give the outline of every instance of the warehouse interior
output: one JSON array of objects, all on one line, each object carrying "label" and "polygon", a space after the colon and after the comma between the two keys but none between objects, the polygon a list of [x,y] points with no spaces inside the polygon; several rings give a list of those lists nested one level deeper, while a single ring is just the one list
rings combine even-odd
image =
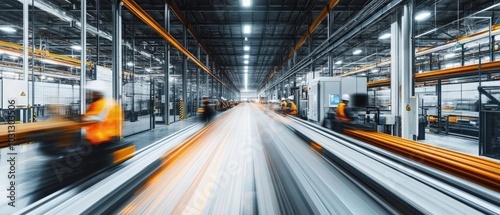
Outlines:
[{"label": "warehouse interior", "polygon": [[[461,213],[500,213],[500,59],[500,1],[492,0],[210,0],[0,0],[0,137],[0,171],[9,172],[9,147],[16,146],[19,154],[17,207],[9,207],[9,213],[26,214],[56,213],[113,214],[160,213],[274,214]],[[65,147],[61,132],[79,132],[84,125],[60,120],[84,114],[90,102],[86,90],[86,84],[96,80],[105,82],[107,90],[123,109],[122,140],[134,146],[135,152],[111,166],[89,175],[74,176],[64,182],[53,179],[54,161],[69,159],[67,148],[55,155],[42,150],[46,143]],[[343,94],[351,95],[350,105],[356,117],[352,124],[339,123],[335,115]],[[216,105],[216,116],[209,124],[201,121],[206,98]],[[287,114],[281,107],[283,100],[296,104],[297,114]],[[10,126],[18,125],[17,142],[11,143]],[[2,178],[0,185],[3,191],[9,189],[9,180]],[[231,174],[234,166],[244,173]],[[3,199],[0,203],[8,206],[10,199]],[[40,176],[39,180],[29,181],[30,176]],[[339,182],[348,189],[335,187]]]}]

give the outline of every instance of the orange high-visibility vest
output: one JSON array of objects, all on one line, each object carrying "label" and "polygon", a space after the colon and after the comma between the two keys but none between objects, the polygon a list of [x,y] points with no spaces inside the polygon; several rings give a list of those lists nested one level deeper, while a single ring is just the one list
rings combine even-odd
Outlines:
[{"label": "orange high-visibility vest", "polygon": [[100,144],[106,142],[111,141],[113,137],[121,137],[122,126],[123,118],[123,114],[121,106],[113,99],[109,98],[102,98],[90,104],[87,113],[83,116],[84,120],[91,121],[98,121],[98,123],[90,125],[86,127],[86,139],[92,144]]},{"label": "orange high-visibility vest", "polygon": [[347,117],[345,112],[346,104],[343,102],[341,102],[338,106],[336,113],[336,119],[343,121],[349,122],[350,120],[351,122],[351,119]]}]

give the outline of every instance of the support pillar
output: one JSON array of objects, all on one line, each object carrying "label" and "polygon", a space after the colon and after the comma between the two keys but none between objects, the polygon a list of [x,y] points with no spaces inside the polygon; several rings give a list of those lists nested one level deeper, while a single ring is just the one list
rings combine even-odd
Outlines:
[{"label": "support pillar", "polygon": [[[391,33],[391,93],[391,115],[396,117],[396,125],[394,126],[393,133],[394,136],[401,136],[400,127],[398,122],[401,115],[399,106],[400,102],[400,81],[399,77],[400,59],[399,53],[401,33],[401,20],[398,18],[400,17],[398,13],[396,13],[392,16]],[[431,60],[432,62],[432,55]]]},{"label": "support pillar", "polygon": [[[81,0],[81,15],[80,19],[81,23],[81,58],[80,79],[80,113],[85,115],[86,111],[86,90],[85,92],[86,86],[86,33],[87,29],[86,26],[87,22],[86,15],[86,0]],[[27,47],[27,42],[26,45]]]},{"label": "support pillar", "polygon": [[[330,10],[328,14],[327,21],[328,21],[327,26],[327,38],[330,38],[334,31],[334,11],[332,10]],[[333,63],[334,65],[333,58],[333,53],[328,53],[328,77],[332,77],[333,75]]]},{"label": "support pillar", "polygon": [[[167,126],[168,125],[170,124],[170,90],[170,66],[170,44],[166,41],[164,41],[164,51],[165,49],[164,58],[164,86],[163,93],[165,98],[164,101],[164,113],[163,120]],[[164,9],[165,17],[164,26],[167,32],[170,33],[170,9],[167,3],[165,3],[165,11]]]},{"label": "support pillar", "polygon": [[400,107],[402,131],[401,136],[406,139],[411,139],[416,140],[416,135],[418,135],[418,117],[417,112],[418,109],[417,100],[414,96],[414,86],[413,82],[414,60],[413,31],[413,1],[410,1],[409,3],[403,6],[403,13],[401,25],[401,49],[399,53],[401,53],[400,65],[401,95],[401,102],[402,106]]},{"label": "support pillar", "polygon": [[[186,117],[187,115],[187,72],[188,68],[187,57],[185,56],[183,56],[182,73],[182,93],[181,97],[183,102],[183,116]],[[183,26],[183,47],[186,47],[187,49],[187,27],[185,26]]]}]

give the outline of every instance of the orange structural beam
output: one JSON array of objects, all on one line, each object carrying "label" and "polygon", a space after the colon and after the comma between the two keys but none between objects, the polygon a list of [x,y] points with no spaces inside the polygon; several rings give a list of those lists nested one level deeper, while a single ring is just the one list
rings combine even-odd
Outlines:
[{"label": "orange structural beam", "polygon": [[222,84],[228,89],[235,93],[231,88],[230,88],[221,80],[207,67],[198,59],[184,47],[171,35],[157,22],[138,5],[135,1],[131,0],[122,0],[125,7],[132,13],[155,31],[174,47],[182,53],[189,59],[191,60],[208,74]]},{"label": "orange structural beam", "polygon": [[488,188],[500,192],[500,162],[496,162],[491,160],[478,157],[445,149],[385,134],[376,132],[370,132],[346,129],[343,131],[348,135],[405,157],[448,173]]},{"label": "orange structural beam", "polygon": [[[479,64],[475,64],[473,65],[469,65],[461,67],[451,68],[429,72],[421,73],[414,75],[415,81],[422,81],[443,78],[447,78],[451,77],[458,76],[477,75],[479,68]],[[492,61],[494,62],[482,63],[481,66],[481,71],[486,72],[498,69],[500,70],[500,61]],[[369,87],[375,87],[379,86],[390,85],[391,79],[383,79],[385,80],[380,80],[372,82],[368,82],[367,85]]]},{"label": "orange structural beam", "polygon": [[[76,67],[80,67],[81,61],[78,59],[73,58],[56,54],[52,53],[48,51],[43,51],[38,49],[34,50],[36,60],[37,59],[43,60],[41,59],[49,60],[68,66]],[[4,52],[17,55],[23,55],[23,46],[3,41],[0,41],[0,52]],[[28,52],[29,56],[32,56],[32,49],[28,47]],[[87,64],[91,65],[93,63],[91,62],[87,62]]]},{"label": "orange structural beam", "polygon": [[390,79],[384,79],[382,80],[375,81],[371,82],[368,82],[367,85],[369,87],[373,87],[382,86],[389,85],[390,83]]}]

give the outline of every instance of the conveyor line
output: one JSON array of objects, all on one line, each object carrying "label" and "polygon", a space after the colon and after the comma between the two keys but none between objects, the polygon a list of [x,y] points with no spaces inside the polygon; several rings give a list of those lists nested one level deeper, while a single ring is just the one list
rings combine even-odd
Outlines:
[{"label": "conveyor line", "polygon": [[[245,104],[229,110],[214,122],[197,132],[187,130],[171,142],[161,142],[126,162],[124,167],[117,173],[88,188],[71,190],[45,199],[22,212],[34,214],[66,214],[70,213],[87,214],[114,213],[127,214],[347,214],[382,214],[386,213],[425,214],[457,214],[500,213],[498,193],[490,190],[473,192],[468,190],[486,188],[472,186],[465,181],[453,182],[458,184],[462,183],[468,189],[462,189],[446,182],[457,180],[455,177],[365,143],[343,135],[339,135],[311,123],[280,116],[274,113],[264,114],[259,105]],[[443,179],[438,181],[436,175]]]},{"label": "conveyor line", "polygon": [[465,154],[433,146],[428,145],[381,133],[346,129],[343,131],[348,135],[401,155],[413,160],[423,163],[462,178],[489,188],[498,192],[500,191],[500,163],[491,160]]}]

